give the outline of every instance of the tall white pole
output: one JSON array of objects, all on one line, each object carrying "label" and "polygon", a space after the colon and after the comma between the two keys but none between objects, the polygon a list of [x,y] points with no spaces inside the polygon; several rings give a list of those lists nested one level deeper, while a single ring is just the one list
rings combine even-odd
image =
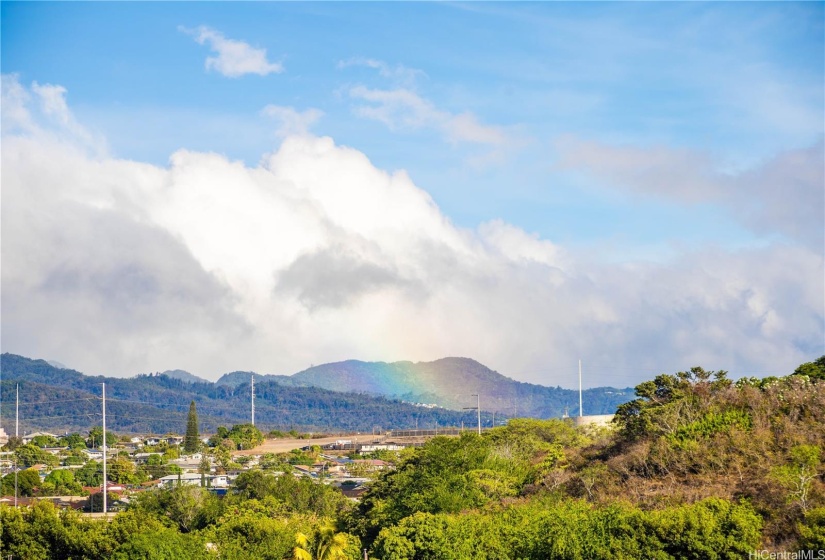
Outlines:
[{"label": "tall white pole", "polygon": [[102,489],[103,493],[103,513],[107,514],[107,454],[106,431],[106,406],[105,383],[102,383],[102,414],[103,446],[103,485]]},{"label": "tall white pole", "polygon": [[253,427],[255,424],[255,405],[254,398],[255,400],[254,383],[254,374],[251,377],[251,422]]},{"label": "tall white pole", "polygon": [[579,373],[579,417],[583,417],[583,413],[582,406],[583,408],[582,391],[582,371],[581,360],[578,361]]},{"label": "tall white pole", "polygon": [[[15,433],[15,437],[19,439],[19,383],[16,386],[16,410]],[[17,456],[15,452],[14,468],[15,468],[15,487],[14,504],[17,508],[18,500],[18,471]]]},{"label": "tall white pole", "polygon": [[480,396],[481,395],[477,394],[477,406],[478,428],[478,435],[481,435],[481,428],[480,407]]}]

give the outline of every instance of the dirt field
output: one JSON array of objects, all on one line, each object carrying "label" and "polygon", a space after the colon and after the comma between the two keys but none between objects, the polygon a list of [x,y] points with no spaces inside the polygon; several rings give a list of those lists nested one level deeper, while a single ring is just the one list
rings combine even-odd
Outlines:
[{"label": "dirt field", "polygon": [[299,449],[308,445],[324,445],[330,443],[334,443],[339,440],[349,440],[355,443],[359,442],[363,443],[372,442],[375,438],[369,434],[354,434],[350,435],[342,435],[325,438],[311,439],[266,439],[263,444],[253,449],[233,452],[232,455],[257,455],[267,453],[279,453],[288,452],[294,449]]}]

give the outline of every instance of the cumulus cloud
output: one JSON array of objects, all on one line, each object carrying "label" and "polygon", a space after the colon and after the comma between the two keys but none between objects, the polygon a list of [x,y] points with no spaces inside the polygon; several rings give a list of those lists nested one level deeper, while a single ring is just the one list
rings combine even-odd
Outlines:
[{"label": "cumulus cloud", "polygon": [[279,122],[279,125],[276,131],[277,135],[283,137],[294,134],[299,135],[307,134],[309,130],[324,114],[321,110],[313,108],[308,109],[304,111],[298,111],[292,107],[269,104],[262,110],[262,114]]},{"label": "cumulus cloud", "polygon": [[207,56],[204,67],[208,70],[214,70],[227,77],[235,78],[248,74],[257,74],[263,76],[273,73],[280,73],[284,71],[283,65],[279,62],[268,62],[266,49],[255,48],[245,42],[226,38],[222,33],[207,26],[200,26],[195,29],[189,29],[180,25],[179,30],[193,36],[196,42],[202,45],[208,45],[217,56]]},{"label": "cumulus cloud", "polygon": [[710,203],[722,205],[742,224],[754,231],[767,234],[778,233],[804,242],[822,251],[825,247],[825,147],[821,141],[809,147],[781,153],[757,166],[737,173],[722,172],[720,166],[707,153],[688,149],[677,149],[661,146],[647,147],[617,146],[565,136],[555,143],[559,167],[580,171],[596,178],[601,184],[622,189],[635,194],[650,195],[683,203]]},{"label": "cumulus cloud", "polygon": [[[823,255],[808,248],[776,245],[740,252],[701,250],[663,264],[593,262],[498,219],[472,230],[456,227],[406,173],[378,170],[363,153],[308,134],[290,135],[255,168],[210,152],[177,151],[166,168],[108,157],[94,158],[76,148],[68,135],[58,142],[43,142],[36,131],[19,129],[2,137],[2,342],[4,351],[57,360],[87,372],[124,375],[179,367],[213,379],[228,370],[249,369],[265,373],[292,373],[311,364],[351,358],[370,360],[428,360],[450,355],[469,356],[518,379],[547,384],[573,385],[576,359],[584,358],[591,384],[628,385],[655,374],[699,364],[740,373],[784,373],[823,351]],[[9,86],[27,109],[36,102],[31,88]]]}]

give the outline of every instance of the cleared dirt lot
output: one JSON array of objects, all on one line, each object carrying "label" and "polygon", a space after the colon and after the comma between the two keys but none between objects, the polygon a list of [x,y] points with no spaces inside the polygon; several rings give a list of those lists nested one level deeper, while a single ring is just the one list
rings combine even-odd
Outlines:
[{"label": "cleared dirt lot", "polygon": [[341,435],[324,438],[312,439],[266,439],[263,444],[253,449],[233,452],[232,455],[257,455],[267,453],[279,453],[288,452],[294,449],[298,449],[310,445],[323,445],[335,442],[339,440],[349,440],[355,443],[359,442],[366,443],[374,441],[376,438],[369,434],[353,434],[349,435]]}]

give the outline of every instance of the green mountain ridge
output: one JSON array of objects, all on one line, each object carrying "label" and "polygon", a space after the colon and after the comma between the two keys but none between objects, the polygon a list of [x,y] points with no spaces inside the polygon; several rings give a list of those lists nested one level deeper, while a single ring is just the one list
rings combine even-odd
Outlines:
[{"label": "green mountain ridge", "polygon": [[[0,418],[6,431],[13,430],[15,385],[19,384],[21,393],[21,421],[24,433],[40,430],[61,431],[87,430],[101,422],[100,411],[101,384],[106,382],[107,404],[107,428],[118,432],[143,433],[179,432],[184,428],[189,402],[196,401],[203,432],[212,432],[219,426],[250,422],[250,379],[255,376],[256,422],[262,428],[295,428],[311,431],[372,431],[376,426],[385,429],[432,428],[476,424],[476,410],[459,410],[475,405],[475,399],[467,394],[475,390],[481,393],[482,423],[490,426],[494,415],[554,417],[576,410],[579,395],[574,391],[515,382],[471,360],[452,358],[426,363],[399,362],[390,364],[351,361],[319,366],[292,376],[259,375],[251,372],[232,372],[213,384],[191,375],[143,374],[130,378],[87,376],[74,370],[56,368],[47,362],[6,353],[0,356],[2,403]],[[617,394],[605,389],[591,389],[585,393],[590,413],[613,413],[618,405],[630,399],[631,393]],[[445,386],[466,386],[463,393],[448,394]],[[452,384],[437,382],[439,375],[449,377]],[[438,403],[439,407],[423,407],[411,403]],[[421,379],[434,383],[428,389],[422,385]],[[522,399],[512,408],[511,398]],[[354,385],[347,391],[336,390],[349,385]]]},{"label": "green mountain ridge", "polygon": [[[341,392],[354,392],[398,398],[411,402],[433,404],[455,410],[476,406],[475,394],[480,395],[481,409],[511,416],[559,417],[566,411],[571,415],[578,414],[578,397],[575,391],[515,381],[470,358],[448,357],[430,362],[401,361],[392,363],[351,360],[314,366],[290,376],[256,375],[256,379],[277,381],[280,385],[314,387]],[[611,414],[618,405],[632,398],[633,392],[630,388],[620,389],[609,387],[584,390],[585,414]],[[217,379],[216,384],[234,386],[248,382],[253,372],[234,372]]]}]

